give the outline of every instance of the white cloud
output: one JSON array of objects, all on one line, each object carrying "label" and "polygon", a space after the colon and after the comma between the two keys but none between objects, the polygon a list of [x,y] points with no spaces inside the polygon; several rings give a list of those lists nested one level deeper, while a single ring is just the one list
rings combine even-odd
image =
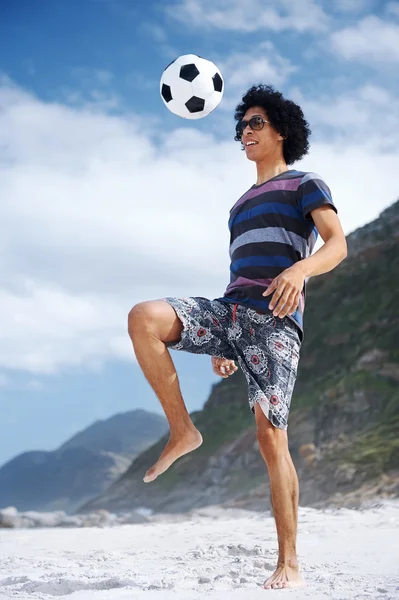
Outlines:
[{"label": "white cloud", "polygon": [[[3,78],[0,88],[0,187],[2,191],[0,222],[0,368],[24,370],[33,373],[48,373],[74,366],[99,367],[106,359],[130,359],[132,352],[126,332],[126,315],[131,306],[138,301],[170,295],[201,295],[211,297],[222,295],[228,280],[228,211],[236,200],[254,181],[254,166],[247,162],[238,144],[223,139],[229,132],[220,127],[217,135],[205,134],[182,120],[180,128],[166,134],[146,118],[144,123],[137,115],[111,116],[40,101]],[[319,172],[332,188],[345,230],[349,231],[373,218],[397,197],[398,150],[381,151],[349,136],[344,142],[314,143],[311,155],[297,167]],[[385,106],[388,97],[383,90],[364,88],[362,94]]]},{"label": "white cloud", "polygon": [[368,16],[360,21],[356,26],[350,27],[334,32],[331,36],[331,44],[333,50],[347,60],[354,60],[365,63],[380,66],[385,63],[390,66],[394,63],[399,62],[399,25],[393,22],[388,21],[375,16]]},{"label": "white cloud", "polygon": [[52,287],[40,280],[35,283],[27,283],[24,291],[14,292],[5,289],[0,292],[0,305],[8,319],[2,319],[2,329],[0,335],[0,363],[4,368],[23,370],[35,373],[52,373],[61,366],[78,366],[82,364],[94,367],[104,362],[108,357],[127,358],[131,355],[130,345],[122,334],[126,319],[119,323],[119,316],[124,316],[126,309],[121,302],[119,307],[117,297],[108,300],[106,293],[102,296],[85,293],[77,295],[66,289],[61,289],[60,282]]},{"label": "white cloud", "polygon": [[271,42],[267,41],[256,45],[250,52],[234,52],[230,54],[227,60],[218,62],[218,65],[224,77],[226,90],[230,90],[236,95],[236,90],[240,89],[243,93],[247,87],[251,85],[265,82],[275,85],[280,85],[288,79],[289,75],[298,70],[289,60],[281,56]]},{"label": "white cloud", "polygon": [[[316,98],[307,98],[297,89],[293,90],[293,95],[296,101],[303,107],[306,117],[311,123],[315,132],[325,127],[327,135],[334,139],[334,143],[341,143],[344,147],[350,139],[354,144],[359,143],[371,153],[395,151],[399,145],[399,111],[395,96],[384,88],[370,84],[366,84],[358,88],[344,93],[326,93]],[[333,88],[340,89],[338,82]]]},{"label": "white cloud", "polygon": [[166,8],[167,13],[171,17],[187,24],[192,27],[209,28],[214,28],[227,31],[250,32],[261,30],[269,30],[278,31],[291,30],[302,32],[313,30],[317,32],[323,32],[328,26],[328,17],[316,0],[270,0],[266,3],[262,0],[222,0],[180,0]]},{"label": "white cloud", "polygon": [[80,108],[84,106],[88,111],[119,111],[123,109],[123,102],[121,97],[111,89],[99,89],[95,88],[79,89],[64,85],[57,89],[57,98],[59,102],[64,103],[70,106],[75,106]]},{"label": "white cloud", "polygon": [[114,76],[112,72],[106,69],[92,68],[84,66],[74,67],[69,70],[72,83],[62,85],[52,91],[55,98],[61,103],[71,106],[84,107],[88,110],[107,111],[105,112],[124,109],[124,102],[121,96],[115,92],[114,83]]},{"label": "white cloud", "polygon": [[[0,389],[5,388],[8,390],[19,391],[23,390],[36,391],[43,389],[43,383],[36,379],[29,379],[26,381],[21,380],[21,377],[15,377],[17,378],[10,377],[9,373],[0,373]],[[1,354],[1,347],[0,352]]]}]

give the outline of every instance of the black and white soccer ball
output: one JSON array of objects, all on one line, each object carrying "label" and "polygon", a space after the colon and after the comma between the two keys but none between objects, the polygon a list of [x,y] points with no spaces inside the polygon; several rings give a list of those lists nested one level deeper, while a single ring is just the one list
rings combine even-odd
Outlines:
[{"label": "black and white soccer ball", "polygon": [[167,66],[163,72],[160,83],[160,91],[162,99],[169,110],[180,117],[188,119],[197,119],[205,117],[216,108],[222,99],[224,88],[224,81],[220,71],[213,62],[193,54],[181,55]]}]

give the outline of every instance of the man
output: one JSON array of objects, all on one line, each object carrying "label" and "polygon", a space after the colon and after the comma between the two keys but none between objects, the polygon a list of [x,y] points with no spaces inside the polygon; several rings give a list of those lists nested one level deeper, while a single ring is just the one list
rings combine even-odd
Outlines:
[{"label": "man", "polygon": [[[305,586],[297,561],[296,544],[298,497],[298,479],[288,448],[287,429],[289,408],[296,375],[303,332],[303,317],[306,281],[310,277],[330,271],[347,256],[346,241],[328,187],[318,175],[294,170],[287,167],[307,153],[310,131],[301,109],[269,86],[259,85],[249,89],[236,109],[236,140],[240,141],[248,159],[256,163],[257,181],[237,202],[231,210],[229,224],[230,231],[231,279],[223,297],[213,300],[202,298],[167,298],[137,304],[129,314],[129,332],[138,362],[161,403],[170,426],[170,439],[156,464],[147,471],[143,481],[150,482],[166,470],[176,459],[198,447],[202,442],[202,436],[191,421],[183,400],[169,348],[211,355],[214,372],[226,378],[237,370],[236,359],[248,382],[249,406],[255,414],[258,444],[269,474],[272,503],[278,538],[279,554],[276,572],[263,584],[266,589],[294,588]],[[311,256],[318,232],[325,244]]]}]

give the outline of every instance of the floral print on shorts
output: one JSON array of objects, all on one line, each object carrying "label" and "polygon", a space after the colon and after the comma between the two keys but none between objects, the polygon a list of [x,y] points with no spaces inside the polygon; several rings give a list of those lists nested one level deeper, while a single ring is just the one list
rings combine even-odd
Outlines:
[{"label": "floral print on shorts", "polygon": [[183,331],[179,342],[166,345],[171,349],[226,358],[237,361],[247,381],[249,406],[254,413],[257,401],[266,416],[276,428],[287,429],[291,399],[297,372],[301,343],[299,330],[293,321],[287,317],[282,319],[274,317],[272,313],[261,313],[244,305],[199,297],[177,298],[168,297],[162,299],[172,306],[183,325]]}]

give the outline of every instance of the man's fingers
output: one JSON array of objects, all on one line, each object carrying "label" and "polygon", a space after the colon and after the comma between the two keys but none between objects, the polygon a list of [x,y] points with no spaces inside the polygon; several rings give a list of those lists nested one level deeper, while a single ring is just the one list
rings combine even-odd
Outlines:
[{"label": "man's fingers", "polygon": [[219,369],[214,369],[215,374],[221,377],[225,378],[229,377],[227,376],[229,375]]},{"label": "man's fingers", "polygon": [[290,296],[290,294],[289,290],[285,289],[283,293],[281,294],[279,299],[277,303],[275,305],[274,303],[273,314],[275,316],[279,316],[280,312],[287,302]]},{"label": "man's fingers", "polygon": [[289,312],[291,315],[291,311],[294,305],[296,296],[297,294],[295,290],[294,289],[288,297],[281,309],[280,313],[277,315],[281,318],[284,318]]},{"label": "man's fingers", "polygon": [[292,307],[289,313],[291,315],[293,315],[296,311],[298,309],[301,292],[297,292],[297,293],[295,296]]},{"label": "man's fingers", "polygon": [[269,305],[270,310],[273,310],[276,306],[279,301],[285,290],[286,284],[282,284],[277,287],[277,288],[274,294],[273,295]]},{"label": "man's fingers", "polygon": [[230,374],[236,370],[237,370],[237,368],[235,364],[234,363],[226,363],[222,365],[221,366],[220,368],[222,372],[226,373],[230,373]]},{"label": "man's fingers", "polygon": [[218,375],[225,378],[234,373],[237,369],[237,367],[233,361],[227,359],[219,358],[212,358],[213,371]]},{"label": "man's fingers", "polygon": [[278,280],[276,279],[274,279],[269,285],[262,295],[265,296],[269,295],[272,291],[276,289],[278,285]]},{"label": "man's fingers", "polygon": [[219,375],[224,378],[227,378],[229,375],[229,371],[224,366],[220,366],[219,371]]}]

